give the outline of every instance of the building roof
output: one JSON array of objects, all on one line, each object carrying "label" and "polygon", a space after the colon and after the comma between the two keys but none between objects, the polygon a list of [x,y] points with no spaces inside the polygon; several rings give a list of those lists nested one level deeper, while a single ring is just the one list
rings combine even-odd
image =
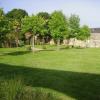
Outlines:
[{"label": "building roof", "polygon": [[91,28],[91,33],[100,33],[100,28]]}]

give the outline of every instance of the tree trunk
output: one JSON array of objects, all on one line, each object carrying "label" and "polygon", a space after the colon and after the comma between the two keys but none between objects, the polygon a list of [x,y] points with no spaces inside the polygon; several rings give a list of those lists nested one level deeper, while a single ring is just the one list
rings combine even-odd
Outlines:
[{"label": "tree trunk", "polygon": [[67,46],[69,46],[70,40],[71,39],[67,39]]},{"label": "tree trunk", "polygon": [[46,49],[45,44],[45,40],[43,36],[42,41],[42,48],[45,49]]},{"label": "tree trunk", "polygon": [[89,41],[87,40],[85,40],[85,48],[88,48],[88,45]]},{"label": "tree trunk", "polygon": [[70,39],[68,39],[64,38],[63,43],[67,48],[69,45]]},{"label": "tree trunk", "polygon": [[20,46],[19,45],[19,38],[18,31],[17,29],[15,33],[15,37],[16,47]]},{"label": "tree trunk", "polygon": [[6,47],[9,48],[9,43],[10,42],[6,41]]},{"label": "tree trunk", "polygon": [[9,40],[9,45],[10,49],[12,46],[12,42],[13,41]]},{"label": "tree trunk", "polygon": [[73,47],[75,47],[75,38],[73,38]]},{"label": "tree trunk", "polygon": [[4,43],[5,42],[1,43],[1,47],[3,47],[4,49],[5,45]]},{"label": "tree trunk", "polygon": [[57,39],[57,50],[60,50],[60,39]]},{"label": "tree trunk", "polygon": [[17,36],[15,40],[16,42],[16,47],[20,46],[19,45],[19,40]]},{"label": "tree trunk", "polygon": [[35,46],[34,48],[35,44],[35,40],[33,35],[32,40],[32,50],[34,50]]}]

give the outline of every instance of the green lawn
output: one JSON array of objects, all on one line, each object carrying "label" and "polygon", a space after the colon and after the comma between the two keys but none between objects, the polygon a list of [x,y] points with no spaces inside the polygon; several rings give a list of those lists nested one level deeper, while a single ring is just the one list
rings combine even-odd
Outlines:
[{"label": "green lawn", "polygon": [[57,51],[49,50],[35,52],[35,53],[27,51],[26,50],[25,48],[8,48],[10,49],[4,48],[0,48],[0,78],[3,79],[11,79],[15,77],[20,77],[24,82],[27,86],[37,87],[44,88],[49,90],[56,91],[61,94],[64,95],[65,100],[100,100],[100,49],[98,48],[94,48],[88,49],[90,48],[84,49],[62,49],[61,51]]}]

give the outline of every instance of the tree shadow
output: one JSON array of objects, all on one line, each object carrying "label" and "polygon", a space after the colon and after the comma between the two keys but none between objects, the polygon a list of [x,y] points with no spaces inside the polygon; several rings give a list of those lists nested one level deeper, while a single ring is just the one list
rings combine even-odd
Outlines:
[{"label": "tree shadow", "polygon": [[37,87],[41,87],[53,89],[57,91],[61,92],[71,97],[76,99],[77,100],[100,100],[100,75],[98,74],[83,73],[67,71],[54,70],[44,69],[36,68],[32,68],[21,66],[9,65],[0,63],[0,79],[11,79],[15,77],[20,77],[24,80],[25,84],[30,86]]},{"label": "tree shadow", "polygon": [[32,52],[30,51],[14,51],[14,52],[2,53],[2,55],[8,55],[15,56],[22,55]]},{"label": "tree shadow", "polygon": [[40,50],[43,51],[55,51],[55,49],[43,49],[45,50]]}]

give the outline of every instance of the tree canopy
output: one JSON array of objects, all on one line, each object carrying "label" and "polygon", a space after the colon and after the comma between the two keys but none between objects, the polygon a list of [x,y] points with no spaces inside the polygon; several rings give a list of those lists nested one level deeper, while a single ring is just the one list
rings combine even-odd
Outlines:
[{"label": "tree canopy", "polygon": [[50,14],[46,12],[40,12],[36,15],[39,16],[45,19],[49,19],[50,18]]},{"label": "tree canopy", "polygon": [[35,36],[39,36],[37,37],[40,38],[40,41],[44,39],[44,40],[49,37],[49,39],[54,39],[58,45],[60,44],[61,40],[66,39],[77,38],[75,39],[82,40],[87,40],[90,35],[90,31],[89,27],[85,25],[81,27],[80,26],[80,19],[78,15],[72,14],[69,18],[64,15],[61,11],[54,11],[54,12],[50,14],[46,12],[39,12],[38,14],[29,16],[27,12],[25,10],[21,9],[13,9],[7,13],[5,14],[3,10],[4,9],[0,9],[0,41],[2,41],[1,43],[7,42],[6,43],[10,42],[11,45],[13,40],[14,42],[15,40],[16,46],[18,46],[20,38],[25,36],[25,33],[30,32],[32,35],[34,39]]},{"label": "tree canopy", "polygon": [[68,28],[68,24],[66,18],[62,12],[60,11],[56,11],[51,14],[51,19],[49,21],[49,27],[52,37],[56,39],[59,39],[65,36],[66,33],[67,35]]},{"label": "tree canopy", "polygon": [[7,13],[6,16],[7,17],[11,19],[15,19],[21,21],[21,19],[25,17],[26,16],[28,16],[28,14],[25,10],[21,9],[13,9]]},{"label": "tree canopy", "polygon": [[80,20],[79,16],[73,14],[73,15],[70,16],[69,21],[69,25],[70,33],[69,38],[75,38],[77,33],[79,32],[80,28]]},{"label": "tree canopy", "polygon": [[78,33],[76,38],[79,40],[87,40],[90,36],[90,30],[88,26],[86,25],[85,25],[80,28],[80,32]]}]

